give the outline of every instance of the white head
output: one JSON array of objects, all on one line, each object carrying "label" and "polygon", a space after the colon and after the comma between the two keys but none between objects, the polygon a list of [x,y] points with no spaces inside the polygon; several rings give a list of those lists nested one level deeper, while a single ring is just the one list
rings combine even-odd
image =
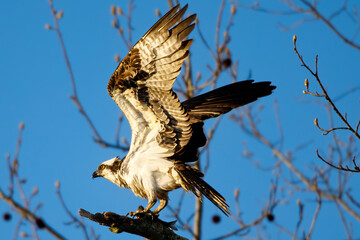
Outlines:
[{"label": "white head", "polygon": [[117,157],[115,157],[100,164],[96,171],[92,174],[92,178],[102,177],[118,185],[119,185],[119,171],[123,160],[121,160]]}]

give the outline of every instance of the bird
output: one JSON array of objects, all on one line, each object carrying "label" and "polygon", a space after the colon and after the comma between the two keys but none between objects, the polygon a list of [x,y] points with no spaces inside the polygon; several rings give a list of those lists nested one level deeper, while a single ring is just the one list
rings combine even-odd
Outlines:
[{"label": "bird", "polygon": [[[193,41],[187,38],[195,26],[196,13],[182,19],[189,5],[182,7],[176,5],[157,21],[131,49],[118,66],[108,82],[107,89],[109,94],[120,108],[128,120],[132,132],[130,146],[127,154],[123,158],[115,157],[100,164],[97,169],[92,175],[93,178],[102,177],[112,182],[122,188],[130,189],[135,195],[148,200],[148,204],[144,209],[141,205],[135,212],[129,212],[129,216],[140,216],[146,214],[157,216],[168,205],[168,192],[180,188],[193,193],[200,199],[204,196],[208,199],[227,216],[230,214],[229,205],[221,194],[203,180],[204,174],[192,164],[198,160],[198,149],[206,144],[207,140],[203,130],[204,120],[217,117],[243,105],[253,102],[259,98],[270,95],[276,87],[272,85],[270,81],[258,82],[251,80],[239,81],[216,89],[181,102],[172,88],[175,80],[180,73],[182,64],[189,57],[189,49]],[[154,211],[150,210],[158,201],[159,205]]]}]

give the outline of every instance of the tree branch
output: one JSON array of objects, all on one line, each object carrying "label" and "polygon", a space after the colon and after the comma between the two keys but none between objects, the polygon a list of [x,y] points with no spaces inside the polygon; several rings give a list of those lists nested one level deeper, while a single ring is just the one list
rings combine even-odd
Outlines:
[{"label": "tree branch", "polygon": [[131,218],[126,216],[122,216],[112,212],[97,213],[93,214],[83,209],[79,209],[79,215],[97,223],[101,225],[110,227],[110,231],[114,233],[119,233],[126,232],[132,234],[138,235],[150,240],[154,239],[159,240],[185,240],[187,239],[176,234],[172,230],[174,222],[167,223],[157,219],[152,220],[151,217],[144,217],[136,219]]},{"label": "tree branch", "polygon": [[2,199],[6,202],[11,206],[15,208],[24,218],[28,218],[30,219],[37,224],[38,227],[47,231],[57,239],[61,240],[65,239],[63,236],[47,224],[42,218],[38,217],[30,211],[22,206],[11,198],[11,197],[5,195],[3,191],[0,188],[0,199]]},{"label": "tree branch", "polygon": [[[302,92],[305,94],[310,94],[316,97],[321,97],[325,98],[330,105],[333,110],[339,117],[346,126],[347,127],[333,127],[328,130],[321,128],[318,123],[318,119],[315,117],[314,123],[316,127],[320,130],[324,132],[323,135],[327,135],[327,134],[336,130],[349,130],[356,138],[360,140],[360,135],[358,131],[360,123],[360,120],[354,129],[347,119],[347,115],[345,112],[344,116],[339,110],[332,99],[331,99],[326,90],[320,79],[318,71],[318,56],[315,57],[315,70],[312,70],[305,62],[303,58],[299,52],[296,45],[297,39],[296,35],[294,35],[293,38],[294,50],[302,64],[313,76],[315,78],[323,93],[324,94],[320,94],[316,92],[314,93],[309,92],[309,83],[308,79],[305,79],[305,84],[306,90]],[[341,166],[341,160],[339,163],[339,167],[335,166],[328,161],[321,157],[317,150],[317,156],[323,161],[329,165],[339,170],[349,171],[354,172],[359,172],[360,170],[355,161],[355,156],[353,157],[354,169],[345,168]]]},{"label": "tree branch", "polygon": [[103,147],[109,147],[116,148],[122,150],[127,150],[128,148],[123,146],[109,143],[103,140],[89,116],[86,112],[83,106],[80,101],[77,91],[75,79],[70,62],[65,45],[60,29],[59,24],[59,20],[63,17],[63,12],[60,10],[59,12],[54,8],[52,0],[49,0],[49,4],[50,8],[54,21],[54,26],[46,25],[44,26],[49,30],[55,30],[56,33],[60,42],[61,47],[66,64],[69,74],[72,87],[72,94],[69,98],[73,101],[81,115],[85,118],[95,136],[94,141]]}]

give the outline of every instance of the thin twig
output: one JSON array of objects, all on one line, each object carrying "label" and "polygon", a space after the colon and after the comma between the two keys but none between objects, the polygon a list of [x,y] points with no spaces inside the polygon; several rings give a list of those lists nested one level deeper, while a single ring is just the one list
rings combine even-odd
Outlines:
[{"label": "thin twig", "polygon": [[354,172],[360,172],[360,168],[359,167],[356,163],[355,160],[355,155],[353,159],[354,169],[349,168],[346,164],[346,167],[340,166],[342,165],[336,166],[331,163],[327,161],[319,154],[318,149],[316,149],[316,151],[317,157],[330,166],[336,169],[345,171]]},{"label": "thin twig", "polygon": [[[26,197],[25,193],[22,187],[23,181],[19,176],[19,170],[18,172],[19,164],[19,155],[22,139],[22,134],[24,127],[24,123],[20,123],[19,130],[19,132],[16,149],[13,162],[13,168],[12,166],[13,172],[13,178],[16,182],[18,190],[22,200],[23,200],[24,208],[29,211],[30,211],[30,203]],[[33,231],[34,236],[33,236],[36,240],[38,239],[37,230],[36,224],[35,221],[29,221],[31,227]],[[24,219],[27,219],[27,215],[23,215]]]},{"label": "thin twig", "polygon": [[304,205],[299,199],[297,203],[297,204],[299,207],[299,219],[296,225],[295,234],[294,232],[293,239],[296,240],[297,238],[297,234],[301,224],[303,220]]},{"label": "thin twig", "polygon": [[318,217],[322,204],[321,196],[319,195],[317,200],[318,204],[314,214],[310,228],[308,233],[306,237],[306,240],[312,239],[311,238],[311,236],[315,227],[315,224],[318,218]]},{"label": "thin twig", "polygon": [[66,205],[63,198],[61,193],[60,190],[60,183],[57,181],[55,185],[56,185],[56,192],[60,201],[61,204],[63,208],[67,214],[72,220],[73,223],[77,223],[81,228],[83,231],[85,238],[85,239],[89,240],[89,237],[85,224],[72,214],[71,212]]},{"label": "thin twig", "polygon": [[309,8],[312,12],[314,16],[315,16],[322,21],[339,37],[347,44],[358,50],[360,50],[360,45],[357,44],[346,37],[331,23],[330,19],[325,18],[318,10],[315,6],[308,1],[306,0],[302,0],[300,1],[309,7]]}]

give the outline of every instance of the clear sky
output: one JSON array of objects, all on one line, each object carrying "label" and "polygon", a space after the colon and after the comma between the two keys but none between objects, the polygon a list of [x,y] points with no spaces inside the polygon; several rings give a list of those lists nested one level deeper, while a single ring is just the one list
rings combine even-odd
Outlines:
[{"label": "clear sky", "polygon": [[[146,201],[134,196],[131,191],[119,188],[106,180],[91,180],[91,174],[101,162],[117,155],[124,156],[124,152],[115,149],[99,147],[93,140],[93,133],[69,97],[72,91],[68,73],[56,33],[45,29],[44,24],[53,24],[48,2],[44,0],[36,1],[0,1],[0,107],[1,111],[0,134],[0,188],[6,191],[9,181],[5,153],[13,155],[16,147],[19,123],[24,121],[25,127],[20,154],[20,176],[27,179],[25,186],[26,193],[30,193],[35,186],[39,188],[39,193],[33,201],[33,207],[42,202],[44,206],[37,212],[51,225],[70,239],[82,239],[82,232],[63,224],[70,221],[62,209],[55,192],[54,182],[59,179],[64,199],[70,209],[75,215],[80,207],[92,212],[114,211],[122,215],[134,210],[141,204],[146,206]],[[314,97],[302,94],[304,79],[309,78],[311,88],[316,86],[313,78],[301,65],[293,50],[292,38],[295,33],[298,37],[298,47],[307,62],[313,67],[315,54],[319,54],[319,73],[331,96],[337,97],[352,88],[360,86],[360,52],[347,45],[321,22],[307,22],[288,31],[282,31],[279,26],[291,26],[300,20],[304,15],[272,15],[238,8],[231,31],[231,47],[233,61],[239,60],[238,80],[247,79],[251,70],[251,77],[258,81],[271,81],[278,87],[272,96],[261,99],[264,109],[260,116],[260,127],[269,139],[275,143],[280,140],[273,102],[277,101],[285,140],[283,150],[293,151],[303,144],[307,145],[294,153],[293,159],[301,170],[312,176],[311,165],[324,166],[316,157],[315,148],[319,148],[326,156],[331,136],[323,136],[312,123],[317,116],[324,127],[329,126],[328,116],[325,110],[314,102]],[[83,1],[55,0],[54,7],[65,12],[60,25],[73,70],[80,100],[102,137],[113,143],[120,110],[109,96],[106,89],[107,82],[117,65],[113,55],[125,56],[127,50],[117,32],[111,25],[110,7],[115,4],[127,10],[127,1]],[[233,193],[235,188],[240,188],[241,211],[245,220],[250,221],[259,215],[266,202],[273,177],[270,171],[260,171],[243,156],[243,141],[256,154],[254,158],[264,166],[271,166],[276,161],[271,151],[241,131],[240,127],[226,117],[220,124],[210,148],[210,167],[205,178],[209,183],[227,198],[231,209],[235,209]],[[284,205],[278,206],[274,212],[277,222],[294,231],[298,218],[297,198],[305,203],[306,209],[302,228],[309,229],[316,205],[314,194],[297,193]],[[134,0],[135,8],[133,12],[133,42],[137,41],[158,19],[155,13],[157,7],[163,15],[169,8],[165,1],[146,1]],[[335,206],[324,202],[312,239],[346,239],[346,234]],[[189,1],[188,13],[197,13],[201,29],[210,44],[214,46],[215,27],[220,1]],[[222,221],[215,226],[211,220],[212,216],[221,213],[205,199],[204,239],[210,239],[235,229],[236,225],[231,218],[222,217]],[[191,50],[194,72],[201,72],[205,79],[209,74],[206,64],[213,65],[211,57],[202,43],[198,31],[194,30],[190,37],[195,40]],[[336,102],[343,113],[347,111],[349,120],[354,125],[360,118],[359,91],[355,91]],[[355,25],[343,13],[335,21],[337,27],[349,37],[356,31]],[[14,216],[10,222],[0,221],[1,239],[12,239],[18,218]],[[86,223],[105,239],[130,239],[128,234],[115,235],[86,219]],[[328,16],[342,4],[337,1],[323,1],[318,7]],[[264,226],[275,239],[290,238],[271,223],[265,222]],[[185,198],[184,218],[190,214],[194,205],[194,196],[188,194]],[[360,238],[360,223],[355,221],[345,212],[346,220],[353,223],[354,237]],[[360,175],[356,174],[349,182],[354,192],[359,192]],[[274,9],[287,9],[278,1],[259,1]],[[176,207],[182,189],[170,194],[170,205]],[[220,84],[224,85],[231,82],[227,72],[220,76]],[[120,134],[130,140],[129,128],[125,122]],[[224,23],[228,20],[231,4],[228,0],[224,13]],[[10,208],[4,202],[0,202],[0,213],[10,212]],[[162,218],[167,221],[171,221],[168,210],[164,210]],[[279,192],[278,199],[287,199],[288,192]],[[48,234],[40,232],[41,239],[48,239]],[[22,231],[31,232],[29,227],[24,226]],[[190,236],[185,232],[179,231],[179,235]],[[252,229],[251,235],[256,237],[256,230]],[[335,124],[342,124],[335,118]],[[16,201],[22,201],[17,194]],[[183,6],[187,1],[179,1]]]}]

